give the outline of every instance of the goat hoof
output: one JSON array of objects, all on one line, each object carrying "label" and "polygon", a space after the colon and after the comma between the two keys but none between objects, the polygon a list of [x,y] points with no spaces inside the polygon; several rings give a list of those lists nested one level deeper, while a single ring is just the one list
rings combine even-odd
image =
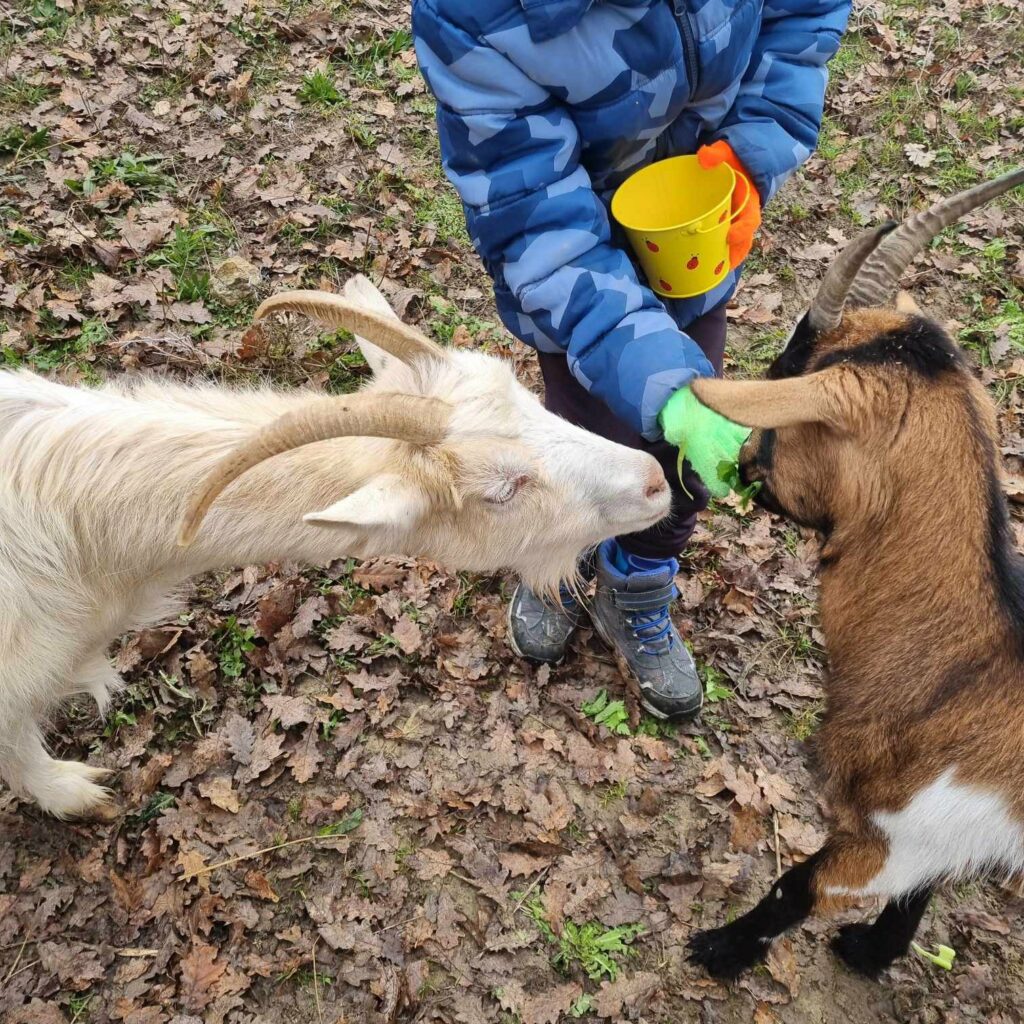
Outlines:
[{"label": "goat hoof", "polygon": [[836,956],[853,971],[863,976],[874,979],[888,966],[890,961],[880,957],[877,942],[877,936],[872,936],[872,924],[860,922],[844,925],[831,940],[831,947]]},{"label": "goat hoof", "polygon": [[689,940],[689,961],[701,966],[712,976],[721,979],[731,979],[737,977],[745,970],[764,960],[769,944],[756,937],[737,929],[732,924],[719,928],[695,933]]},{"label": "goat hoof", "polygon": [[96,783],[112,774],[109,770],[90,766],[80,762],[64,761],[53,761],[46,780],[31,793],[43,810],[61,819],[89,819],[109,821],[117,817],[119,809],[109,789]]}]

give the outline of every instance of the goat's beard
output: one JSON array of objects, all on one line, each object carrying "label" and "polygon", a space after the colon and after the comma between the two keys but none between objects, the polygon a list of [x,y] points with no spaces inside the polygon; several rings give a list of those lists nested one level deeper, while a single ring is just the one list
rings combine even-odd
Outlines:
[{"label": "goat's beard", "polygon": [[516,567],[523,582],[537,595],[554,604],[560,603],[562,599],[562,590],[566,591],[576,599],[582,601],[587,586],[580,569],[582,561],[590,549],[587,548],[564,558],[560,561],[551,557],[550,553],[540,552],[535,565],[521,563]]}]

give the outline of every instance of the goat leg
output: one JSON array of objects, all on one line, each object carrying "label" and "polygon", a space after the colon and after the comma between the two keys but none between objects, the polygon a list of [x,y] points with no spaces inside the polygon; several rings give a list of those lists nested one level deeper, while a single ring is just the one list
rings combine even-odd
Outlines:
[{"label": "goat leg", "polygon": [[862,922],[850,924],[840,928],[831,945],[836,955],[853,970],[868,977],[875,977],[907,952],[932,895],[932,887],[927,887],[889,902],[873,923]]},{"label": "goat leg", "polygon": [[828,847],[824,847],[809,859],[785,872],[776,882],[768,893],[754,908],[731,923],[722,927],[697,933],[690,938],[690,960],[704,967],[711,975],[721,978],[733,978],[764,959],[771,940],[808,916],[814,906],[816,895],[814,875]]}]

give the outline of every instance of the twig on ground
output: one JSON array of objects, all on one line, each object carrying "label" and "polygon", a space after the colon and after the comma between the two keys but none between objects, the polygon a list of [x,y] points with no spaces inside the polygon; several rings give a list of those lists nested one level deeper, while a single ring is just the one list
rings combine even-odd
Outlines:
[{"label": "twig on ground", "polygon": [[4,980],[4,986],[8,983],[14,975],[15,971],[22,956],[26,945],[28,941],[27,937],[21,941],[16,958],[15,959]]},{"label": "twig on ground", "polygon": [[187,882],[197,877],[208,874],[217,869],[255,858],[274,851],[299,844],[316,841],[335,840],[343,838],[345,834],[336,834],[332,835],[313,835],[291,840],[234,857],[206,866],[182,876],[180,882]]},{"label": "twig on ground", "polygon": [[320,937],[318,933],[313,942],[311,950],[313,971],[313,988],[319,1024],[323,1024],[323,1013],[319,993],[318,975],[317,968],[315,950]]}]

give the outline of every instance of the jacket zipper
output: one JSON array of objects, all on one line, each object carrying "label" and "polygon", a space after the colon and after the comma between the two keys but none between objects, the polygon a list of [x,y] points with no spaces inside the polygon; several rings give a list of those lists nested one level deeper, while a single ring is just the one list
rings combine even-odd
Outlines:
[{"label": "jacket zipper", "polygon": [[690,83],[690,90],[691,98],[697,95],[699,83],[699,65],[693,25],[690,12],[686,5],[685,0],[673,0],[673,7],[683,44],[684,58]]}]

